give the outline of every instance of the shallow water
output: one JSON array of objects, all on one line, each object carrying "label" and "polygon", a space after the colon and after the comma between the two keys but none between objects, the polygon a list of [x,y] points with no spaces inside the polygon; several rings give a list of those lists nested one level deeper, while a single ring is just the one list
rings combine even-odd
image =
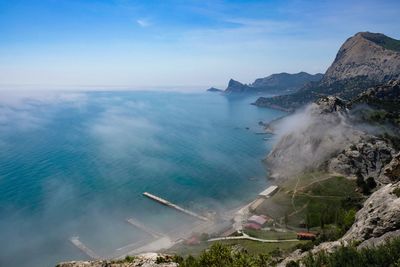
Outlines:
[{"label": "shallow water", "polygon": [[258,108],[249,104],[256,98],[234,98],[208,93],[191,94],[164,92],[101,92],[79,93],[42,93],[14,95],[2,93],[0,103],[0,234],[2,241],[0,252],[0,266],[52,266],[62,260],[87,258],[82,253],[69,243],[68,238],[78,234],[83,242],[100,254],[109,254],[115,249],[146,238],[145,234],[125,223],[125,219],[133,216],[155,229],[166,232],[194,220],[143,197],[142,192],[148,191],[194,211],[219,210],[233,207],[250,200],[268,185],[267,172],[261,161],[269,151],[272,140],[262,140],[266,136],[254,134],[263,130],[257,125],[260,120],[269,121],[284,114],[275,110]]}]

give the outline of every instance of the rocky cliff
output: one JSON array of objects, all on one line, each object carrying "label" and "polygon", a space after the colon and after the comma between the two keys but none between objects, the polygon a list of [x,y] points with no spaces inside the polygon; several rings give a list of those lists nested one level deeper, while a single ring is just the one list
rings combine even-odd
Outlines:
[{"label": "rocky cliff", "polygon": [[358,142],[349,144],[341,153],[329,160],[328,169],[331,172],[338,173],[345,176],[355,176],[353,177],[361,176],[365,181],[371,176],[378,184],[384,184],[390,182],[390,180],[383,176],[383,172],[386,165],[389,164],[394,157],[395,150],[383,140],[379,138],[367,134],[360,136]]},{"label": "rocky cliff", "polygon": [[227,93],[250,93],[252,90],[251,86],[243,84],[238,81],[231,79],[230,80],[228,83],[228,85],[224,92]]}]

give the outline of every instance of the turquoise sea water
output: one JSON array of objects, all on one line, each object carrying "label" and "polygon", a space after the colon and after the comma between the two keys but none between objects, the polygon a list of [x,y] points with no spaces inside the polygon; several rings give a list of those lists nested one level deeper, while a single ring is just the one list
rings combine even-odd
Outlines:
[{"label": "turquoise sea water", "polygon": [[143,197],[142,192],[148,191],[195,211],[216,210],[235,207],[250,200],[268,185],[267,171],[261,161],[269,151],[272,141],[262,139],[267,136],[255,134],[263,130],[257,123],[261,120],[267,122],[284,114],[278,111],[258,108],[249,104],[256,98],[234,98],[208,93],[191,94],[164,92],[92,92],[88,93],[46,93],[23,95],[3,94],[0,103],[0,235],[2,239],[0,253],[0,266],[54,266],[58,261],[87,258],[70,243],[67,238],[78,234],[81,240],[100,254],[109,254],[115,249],[145,238],[144,234],[124,222],[126,218],[133,216],[155,229],[166,232],[192,220],[180,214]]}]

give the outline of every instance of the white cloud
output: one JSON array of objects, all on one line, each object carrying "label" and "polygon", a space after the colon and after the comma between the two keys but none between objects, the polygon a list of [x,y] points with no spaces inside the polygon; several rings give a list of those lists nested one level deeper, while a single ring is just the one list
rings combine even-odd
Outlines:
[{"label": "white cloud", "polygon": [[136,21],[139,26],[144,28],[145,27],[151,26],[151,23],[146,19],[140,19],[136,20]]}]

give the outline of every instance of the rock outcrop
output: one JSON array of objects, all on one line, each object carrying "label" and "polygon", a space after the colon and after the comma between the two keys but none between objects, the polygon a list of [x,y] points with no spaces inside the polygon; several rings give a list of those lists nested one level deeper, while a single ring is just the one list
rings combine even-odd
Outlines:
[{"label": "rock outcrop", "polygon": [[329,161],[328,168],[330,172],[338,173],[347,176],[356,176],[361,175],[365,180],[372,176],[377,183],[385,184],[391,181],[383,177],[384,168],[392,159],[395,153],[394,149],[388,145],[385,141],[370,135],[363,135],[358,142],[347,146],[343,151]]},{"label": "rock outcrop", "polygon": [[73,261],[60,263],[55,267],[176,267],[179,265],[172,261],[172,257],[167,255],[155,253],[147,253],[138,255],[126,260],[107,260],[85,261]]},{"label": "rock outcrop", "polygon": [[398,181],[400,178],[400,153],[399,153],[394,156],[393,156],[391,161],[383,168],[383,170],[380,175],[379,180],[384,182],[386,183]]},{"label": "rock outcrop", "polygon": [[371,238],[376,238],[393,231],[400,229],[400,196],[396,194],[396,190],[400,190],[400,182],[393,184],[388,184],[382,187],[371,195],[365,202],[362,209],[357,212],[355,222],[345,235],[340,240],[349,242],[354,241],[362,242]]}]

